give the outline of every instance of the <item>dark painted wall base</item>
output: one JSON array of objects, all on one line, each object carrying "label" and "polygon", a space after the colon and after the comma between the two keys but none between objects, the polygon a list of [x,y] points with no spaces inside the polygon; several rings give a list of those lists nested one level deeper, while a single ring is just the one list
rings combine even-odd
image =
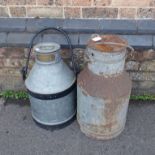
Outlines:
[{"label": "dark painted wall base", "polygon": [[[36,32],[46,27],[60,27],[67,31],[71,37],[72,43],[74,47],[83,47],[86,45],[87,41],[93,33],[104,34],[116,34],[121,36],[128,40],[130,45],[136,48],[155,48],[155,20],[122,20],[88,19],[40,19],[10,18],[0,18],[0,47],[27,47],[31,39]],[[68,46],[64,39],[61,35],[54,32],[49,32],[44,35],[40,36],[35,42],[49,41],[53,41],[58,43],[64,46]]]}]

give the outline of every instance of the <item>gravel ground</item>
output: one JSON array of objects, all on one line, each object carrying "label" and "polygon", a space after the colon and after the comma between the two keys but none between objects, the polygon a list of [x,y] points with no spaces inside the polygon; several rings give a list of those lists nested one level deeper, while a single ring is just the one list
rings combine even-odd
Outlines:
[{"label": "gravel ground", "polygon": [[43,128],[35,123],[31,117],[30,108],[27,101],[8,101],[5,106],[0,112],[0,155],[155,155],[155,103],[144,103],[132,101],[130,104],[129,109],[127,120],[126,127],[122,134],[118,137],[114,139],[106,141],[98,141],[87,137],[79,131],[79,127],[76,120],[75,120],[66,127],[58,129],[48,128]]}]

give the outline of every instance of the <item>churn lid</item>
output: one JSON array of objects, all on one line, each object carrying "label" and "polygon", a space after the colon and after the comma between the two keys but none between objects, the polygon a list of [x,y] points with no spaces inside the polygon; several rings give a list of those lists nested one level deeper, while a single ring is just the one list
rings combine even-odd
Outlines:
[{"label": "churn lid", "polygon": [[121,52],[122,50],[122,53],[127,46],[128,46],[128,42],[117,35],[97,35],[99,36],[95,36],[90,39],[88,43],[87,47],[97,50],[101,52]]},{"label": "churn lid", "polygon": [[35,52],[40,53],[46,54],[58,51],[59,49],[60,51],[60,45],[56,43],[52,42],[48,43],[40,43],[34,46],[34,48]]}]

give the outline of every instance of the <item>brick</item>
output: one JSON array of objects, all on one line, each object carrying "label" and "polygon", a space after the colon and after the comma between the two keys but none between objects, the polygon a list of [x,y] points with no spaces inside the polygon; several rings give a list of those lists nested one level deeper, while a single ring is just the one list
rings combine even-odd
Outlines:
[{"label": "brick", "polygon": [[10,7],[10,13],[12,17],[26,17],[26,8],[24,7]]},{"label": "brick", "polygon": [[22,68],[23,64],[24,64],[24,60],[22,59],[0,59],[0,64],[1,62],[0,67],[6,68],[4,67],[17,68]]},{"label": "brick", "polygon": [[[85,67],[87,63],[84,58],[85,53],[84,55],[84,49],[78,48],[74,48],[73,50],[74,56],[74,60],[75,64],[79,64],[77,66],[77,70],[80,71]],[[71,63],[71,54],[69,50],[70,49],[62,49],[61,52],[61,56],[66,63],[71,67],[72,66]]]},{"label": "brick", "polygon": [[53,5],[54,4],[54,0],[37,0],[37,5]]},{"label": "brick", "polygon": [[[63,4],[63,6],[71,6],[72,4],[72,0],[63,0]],[[59,0],[61,1],[62,1],[62,0]]]},{"label": "brick", "polygon": [[6,33],[0,33],[0,46],[2,46],[6,44],[6,40],[7,36]]},{"label": "brick", "polygon": [[125,65],[125,69],[128,71],[138,71],[139,69],[140,63],[137,61],[127,61]]},{"label": "brick", "polygon": [[27,10],[27,16],[30,17],[51,17],[55,18],[59,17],[63,17],[63,12],[62,8],[52,7],[28,7]]},{"label": "brick", "polygon": [[6,5],[7,3],[7,1],[5,0],[0,0],[0,5]]},{"label": "brick", "polygon": [[2,19],[4,18],[0,18],[0,24],[1,22],[0,27],[0,31],[2,32],[6,31],[7,32],[12,32],[16,31],[20,32],[25,31],[25,27],[26,19],[12,18],[13,19],[7,18]]},{"label": "brick", "polygon": [[143,60],[155,60],[155,51],[151,49],[147,50],[145,50],[142,52]]},{"label": "brick", "polygon": [[154,95],[155,91],[155,89],[143,89],[145,90],[141,89],[132,89],[132,94],[137,95],[142,95],[147,94]]},{"label": "brick", "polygon": [[91,0],[72,0],[72,5],[75,6],[90,6],[91,4]]},{"label": "brick", "polygon": [[51,27],[63,27],[64,20],[62,19],[51,19],[44,18],[40,19],[28,19],[26,25],[26,30],[29,32],[36,32],[44,28]]},{"label": "brick", "polygon": [[132,19],[133,17],[133,20],[136,16],[136,9],[134,8],[120,8],[119,14],[120,18]]},{"label": "brick", "polygon": [[66,1],[68,0],[55,0],[55,5],[57,6],[61,6],[66,5],[64,3],[68,2]]},{"label": "brick", "polygon": [[118,9],[116,8],[83,8],[82,11],[83,18],[117,18],[118,14]]},{"label": "brick", "polygon": [[150,35],[121,35],[121,37],[122,37],[128,41],[129,45],[133,46],[133,47],[137,48],[141,47],[139,48],[152,48],[153,47],[152,36]]},{"label": "brick", "polygon": [[132,79],[132,80],[139,81],[155,81],[155,73],[153,72],[129,72],[129,74]]},{"label": "brick", "polygon": [[155,88],[155,82],[153,81],[139,81],[137,82],[138,84],[138,89],[144,90],[145,88],[145,90]]},{"label": "brick", "polygon": [[150,0],[125,0],[127,1],[123,0],[112,0],[112,5],[115,6],[149,6],[150,2]]},{"label": "brick", "polygon": [[139,8],[137,12],[137,17],[143,19],[154,19],[155,17],[155,8]]},{"label": "brick", "polygon": [[0,59],[5,58],[6,58],[7,55],[6,54],[5,48],[0,48]]},{"label": "brick", "polygon": [[7,90],[24,90],[22,89],[26,90],[24,84],[24,80],[23,82],[21,74],[17,75],[14,73],[15,74],[11,73],[13,74],[8,74],[0,75],[0,91]]},{"label": "brick", "polygon": [[24,48],[12,48],[6,47],[8,48],[0,48],[0,59],[23,59],[24,57]]},{"label": "brick", "polygon": [[138,20],[137,23],[138,29],[138,33],[141,34],[155,34],[155,21],[153,20],[146,20],[148,21],[144,20]]},{"label": "brick", "polygon": [[21,69],[13,68],[15,69],[11,68],[1,68],[0,71],[0,75],[8,75],[6,76],[13,74],[11,75],[20,76],[21,75],[20,70]]},{"label": "brick", "polygon": [[141,62],[146,61],[150,61],[155,60],[155,51],[151,49],[147,50],[143,50],[145,49],[141,50],[136,51],[138,50],[136,50],[130,54],[128,54],[128,58],[127,59],[131,61],[137,61]]},{"label": "brick", "polygon": [[151,8],[153,6],[155,6],[155,0],[150,0],[150,4]]},{"label": "brick", "polygon": [[[51,34],[47,35],[47,34],[43,36],[43,42],[55,42],[61,45],[66,47],[67,45],[68,47],[68,44],[65,38],[64,37],[64,36],[56,34]],[[71,34],[73,35],[69,35],[69,36],[71,40],[72,45],[78,45],[78,34]]]},{"label": "brick", "polygon": [[100,32],[99,20],[95,19],[90,20],[84,19],[83,20],[79,19],[67,19],[64,21],[63,28],[63,29],[67,30],[69,32],[78,32],[76,33],[80,32],[87,33]]},{"label": "brick", "polygon": [[24,0],[26,1],[26,5],[36,5],[36,0]]},{"label": "brick", "polygon": [[9,17],[8,9],[5,7],[0,7],[0,17]]},{"label": "brick", "polygon": [[64,11],[65,18],[80,18],[80,8],[76,8],[66,7],[65,6]]},{"label": "brick", "polygon": [[77,67],[78,71],[82,71],[84,68],[85,66],[86,68],[87,62],[86,60],[85,57],[86,59],[85,54],[85,49],[77,48],[76,47],[73,51],[74,55],[75,64],[77,64]]},{"label": "brick", "polygon": [[111,4],[112,0],[93,0],[93,5],[96,6],[109,6]]},{"label": "brick", "polygon": [[142,62],[140,66],[139,71],[146,71],[151,72],[155,72],[155,60],[151,60],[153,61],[146,61]]},{"label": "brick", "polygon": [[134,21],[130,20],[101,20],[99,21],[100,23],[101,31],[106,33],[110,33],[123,34],[133,34],[137,33],[137,25],[136,21],[132,20]]},{"label": "brick", "polygon": [[26,4],[26,0],[5,0],[7,1],[7,5],[25,5]]},{"label": "brick", "polygon": [[64,59],[69,59],[70,57],[70,53],[69,49],[62,49],[61,52],[61,57]]}]

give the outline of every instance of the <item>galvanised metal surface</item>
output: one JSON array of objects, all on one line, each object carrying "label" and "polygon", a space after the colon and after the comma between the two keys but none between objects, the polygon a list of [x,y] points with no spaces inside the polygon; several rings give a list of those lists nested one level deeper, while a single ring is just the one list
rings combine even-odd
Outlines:
[{"label": "galvanised metal surface", "polygon": [[89,58],[92,63],[88,63],[88,68],[93,72],[98,75],[105,75],[103,76],[107,75],[109,76],[115,74],[121,73],[124,69],[125,59],[126,54],[126,50],[125,48],[123,52],[108,53],[101,52],[97,50],[92,49],[88,47],[86,51],[87,54]]},{"label": "galvanised metal surface", "polygon": [[[128,75],[124,70],[124,64],[125,60],[126,48],[122,47],[108,45],[104,45],[102,41],[100,46],[104,46],[102,48],[94,47],[95,42],[93,46],[88,44],[87,53],[88,53],[87,57],[89,58],[88,66],[80,73],[78,77],[77,96],[77,117],[80,127],[81,131],[87,135],[87,136],[103,140],[113,138],[120,134],[123,130],[125,126],[126,118],[128,107],[129,99],[131,91],[131,81]],[[110,38],[112,42],[124,43],[119,37],[117,40],[117,36],[102,36],[106,42]]]},{"label": "galvanised metal surface", "polygon": [[[76,78],[74,74],[69,68],[62,60],[60,56],[60,47],[58,44],[54,43],[49,43],[43,44],[43,43],[33,47],[36,52],[36,61],[32,69],[29,74],[28,78],[26,79],[25,84],[28,90],[31,94],[35,94],[34,96],[30,95],[29,94],[31,105],[31,109],[33,118],[38,122],[45,125],[56,125],[64,123],[71,119],[75,114],[76,109],[75,94],[76,89],[75,88],[71,89],[70,88],[75,84]],[[61,93],[61,98],[60,96]]]},{"label": "galvanised metal surface", "polygon": [[75,88],[71,93],[66,96],[59,99],[49,100],[42,100],[35,98],[34,97],[30,95],[29,98],[30,98],[31,106],[32,117],[38,122],[45,125],[57,125],[62,124],[68,121],[75,115],[76,111],[76,107],[75,105],[76,101],[75,96],[76,95]]}]

